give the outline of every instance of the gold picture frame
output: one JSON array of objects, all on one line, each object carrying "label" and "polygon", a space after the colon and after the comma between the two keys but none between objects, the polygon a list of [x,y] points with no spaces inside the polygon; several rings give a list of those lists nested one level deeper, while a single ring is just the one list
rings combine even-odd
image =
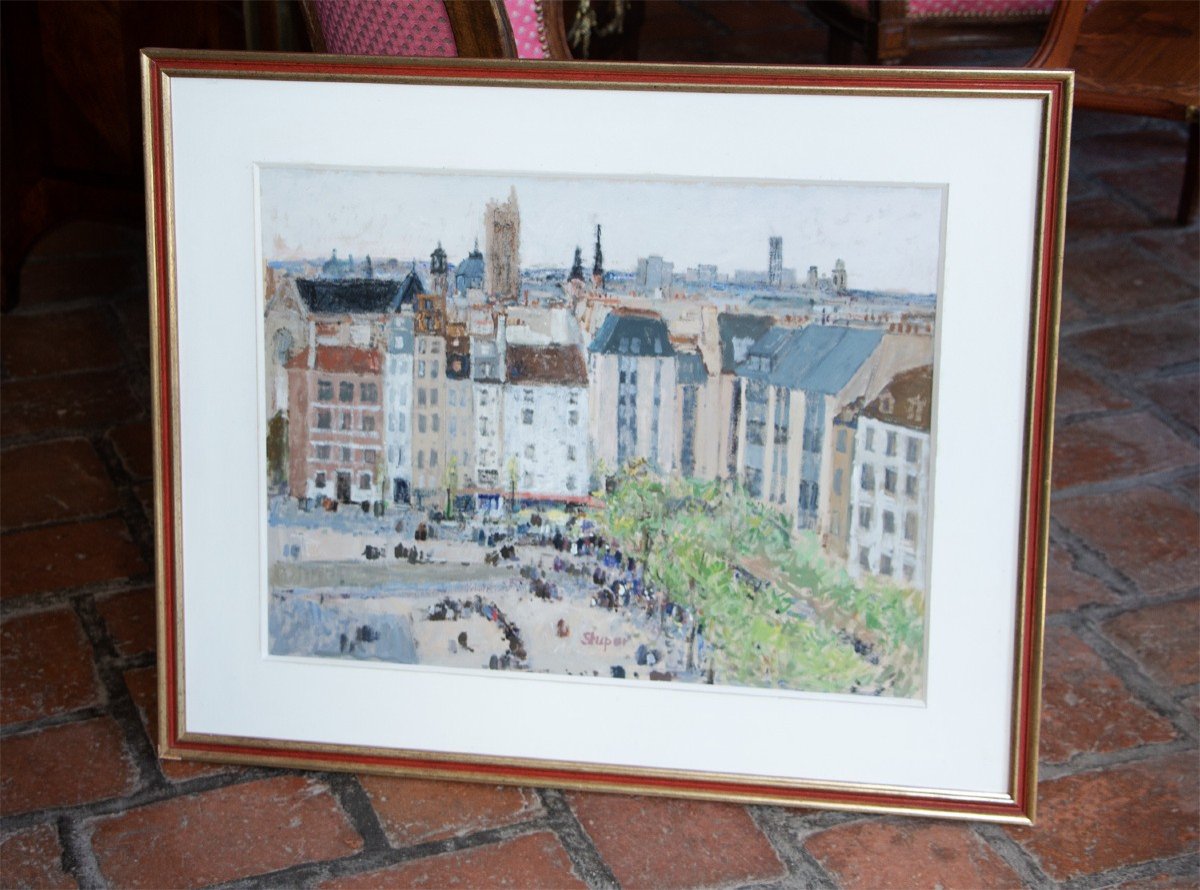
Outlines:
[{"label": "gold picture frame", "polygon": [[[1072,84],[1071,72],[750,67],[420,60],[148,50],[142,56],[154,411],[160,756],[167,758],[326,769],[1021,823],[1034,820],[1055,371]],[[896,703],[798,688],[743,689],[434,668],[400,669],[374,661],[349,663],[273,651],[268,640],[267,398],[270,358],[263,334],[264,230],[276,208],[263,191],[274,168],[326,171],[417,170],[432,178],[518,169],[526,175],[650,177],[679,182],[919,183],[938,187],[936,385],[929,589],[923,604],[923,684],[914,700]],[[837,282],[812,280],[807,294],[832,287],[844,303],[860,298]],[[321,215],[333,206],[314,189]],[[467,716],[447,702],[471,702]]]}]

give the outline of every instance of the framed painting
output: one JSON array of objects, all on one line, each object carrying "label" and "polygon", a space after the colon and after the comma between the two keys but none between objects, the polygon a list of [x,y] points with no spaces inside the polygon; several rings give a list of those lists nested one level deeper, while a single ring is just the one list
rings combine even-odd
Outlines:
[{"label": "framed painting", "polygon": [[204,54],[156,49],[143,54],[155,420],[162,756],[1022,822],[1033,820],[1059,276],[1071,87],[1070,73],[583,65]]}]

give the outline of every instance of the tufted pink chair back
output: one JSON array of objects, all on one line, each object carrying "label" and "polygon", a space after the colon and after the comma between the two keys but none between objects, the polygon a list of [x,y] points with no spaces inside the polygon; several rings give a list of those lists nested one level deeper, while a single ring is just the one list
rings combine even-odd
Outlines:
[{"label": "tufted pink chair back", "polygon": [[[440,57],[453,57],[458,54],[449,18],[442,0],[311,0],[311,7],[324,38],[327,52],[340,54]],[[537,0],[504,0],[504,7],[515,41],[519,59],[541,59],[549,57],[541,6]]]}]

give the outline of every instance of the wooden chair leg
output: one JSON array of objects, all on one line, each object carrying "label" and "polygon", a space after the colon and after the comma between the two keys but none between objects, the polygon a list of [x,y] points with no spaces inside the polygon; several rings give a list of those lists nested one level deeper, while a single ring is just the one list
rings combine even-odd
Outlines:
[{"label": "wooden chair leg", "polygon": [[1198,187],[1200,183],[1200,126],[1200,117],[1193,111],[1188,126],[1188,142],[1183,183],[1175,223],[1180,226],[1187,225],[1196,206]]}]

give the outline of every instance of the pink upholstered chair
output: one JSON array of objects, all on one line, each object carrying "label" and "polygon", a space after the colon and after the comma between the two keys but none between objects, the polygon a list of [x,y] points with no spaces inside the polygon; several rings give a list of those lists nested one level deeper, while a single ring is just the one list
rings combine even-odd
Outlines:
[{"label": "pink upholstered chair", "polygon": [[836,64],[850,63],[853,44],[863,45],[869,64],[893,64],[901,62],[911,52],[924,49],[958,47],[1037,46],[1046,28],[1056,0],[809,0],[808,9],[829,27],[829,62]]},{"label": "pink upholstered chair", "polygon": [[304,0],[303,8],[315,51],[342,54],[486,58],[569,59],[560,0],[383,0]]}]

